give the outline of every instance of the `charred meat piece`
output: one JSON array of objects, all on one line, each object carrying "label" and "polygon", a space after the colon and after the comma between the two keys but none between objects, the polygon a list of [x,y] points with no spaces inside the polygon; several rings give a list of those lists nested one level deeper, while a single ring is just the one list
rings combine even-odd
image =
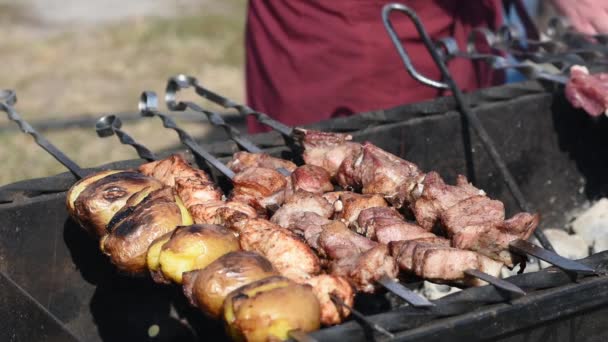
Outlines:
[{"label": "charred meat piece", "polygon": [[276,170],[267,168],[251,167],[236,175],[233,180],[234,188],[231,197],[232,200],[246,203],[255,208],[259,213],[263,215],[267,209],[278,209],[283,203],[285,199],[285,190],[289,184],[287,178]]},{"label": "charred meat piece", "polygon": [[601,73],[590,75],[588,69],[584,66],[573,65],[570,70],[570,77],[565,87],[565,93],[566,97],[573,107],[582,109],[592,116],[598,116],[603,113],[608,115],[608,73]]},{"label": "charred meat piece", "polygon": [[436,236],[417,225],[412,223],[406,222],[403,218],[394,208],[386,207],[367,208],[361,212],[357,221],[358,231],[362,234],[375,241],[385,244],[394,241],[411,240]]},{"label": "charred meat piece", "polygon": [[203,205],[209,202],[221,200],[223,195],[222,193],[213,182],[205,181],[204,179],[183,177],[177,177],[175,180],[175,187],[178,194],[188,209],[196,205]]},{"label": "charred meat piece", "polygon": [[333,214],[333,206],[326,201],[322,196],[312,193],[304,191],[298,191],[287,200],[274,214],[271,219],[271,221],[283,227],[288,227],[292,219],[292,216],[297,213],[308,212],[316,213],[318,215],[325,218],[330,218]]},{"label": "charred meat piece", "polygon": [[388,245],[379,244],[365,252],[352,257],[343,258],[333,261],[330,266],[330,272],[332,275],[341,276],[349,280],[353,286],[359,291],[369,293],[373,293],[376,289],[379,279],[386,275],[391,278],[396,278],[398,272],[398,268],[394,258],[389,253]]},{"label": "charred meat piece", "polygon": [[368,208],[377,207],[387,207],[388,205],[381,195],[371,194],[362,195],[351,192],[340,192],[340,199],[334,203],[334,208],[336,212],[335,218],[344,222],[348,225],[354,224],[357,220],[361,211]]},{"label": "charred meat piece", "polygon": [[320,248],[320,253],[330,259],[350,259],[376,246],[378,244],[358,234],[347,228],[345,224],[339,221],[331,221],[330,223],[322,227],[322,231],[319,236],[318,241],[318,245]]},{"label": "charred meat piece", "polygon": [[308,192],[320,194],[331,191],[334,189],[329,173],[324,169],[318,166],[312,165],[304,165],[295,169],[291,175],[291,180],[293,191],[296,192],[303,190]]},{"label": "charred meat piece", "polygon": [[103,171],[82,179],[72,186],[67,194],[66,204],[71,217],[90,233],[98,238],[106,234],[106,226],[114,216],[127,202],[132,195],[144,190],[148,193],[163,187],[163,184],[154,178],[145,176],[140,173],[132,171]]},{"label": "charred meat piece", "polygon": [[356,188],[360,187],[363,194],[380,194],[396,208],[400,208],[405,204],[413,202],[412,193],[422,178],[423,174],[416,165],[387,152],[368,142],[362,144],[362,151],[361,155],[355,158],[344,161],[337,178],[340,184],[344,187],[349,185]]},{"label": "charred meat piece", "polygon": [[343,306],[337,306],[331,299],[329,295],[333,294],[342,299],[342,301],[350,307],[352,307],[354,302],[354,290],[345,278],[336,276],[323,274],[312,277],[306,280],[305,283],[312,286],[313,292],[319,301],[321,309],[321,323],[326,326],[338,324],[342,322],[344,318],[349,316],[350,312]]},{"label": "charred meat piece", "polygon": [[121,210],[117,212],[108,225],[108,234],[101,239],[100,246],[103,253],[109,256],[112,262],[121,270],[132,274],[146,272],[146,254],[149,247],[156,239],[174,230],[177,226],[191,224],[191,219],[186,209],[176,201],[177,196],[172,188],[165,187],[150,193],[138,194],[133,195]]},{"label": "charred meat piece", "polygon": [[237,222],[233,227],[239,234],[240,245],[243,250],[256,252],[267,258],[272,264],[275,269],[282,275],[295,281],[301,282],[320,272],[320,263],[318,258],[309,246],[296,235],[290,231],[264,219],[250,219]]},{"label": "charred meat piece", "polygon": [[234,201],[226,201],[216,200],[193,206],[189,208],[192,216],[195,223],[200,224],[215,224],[219,225],[230,226],[238,221],[251,218],[255,218],[259,215],[254,208],[245,203]]},{"label": "charred meat piece", "polygon": [[442,178],[435,172],[429,172],[425,177],[423,183],[423,189],[421,195],[412,206],[412,210],[419,225],[425,229],[431,230],[439,218],[442,212],[461,201],[474,196],[485,195],[483,191],[476,188],[470,184],[464,176],[459,175],[457,179],[457,186],[446,185]]},{"label": "charred meat piece", "polygon": [[231,161],[227,165],[230,169],[236,173],[239,173],[250,167],[258,167],[274,169],[283,169],[292,172],[296,169],[296,165],[290,161],[273,157],[265,153],[251,153],[243,151],[235,153]]},{"label": "charred meat piece", "polygon": [[351,159],[355,156],[359,156],[361,149],[361,145],[357,143],[351,142],[352,136],[346,134],[305,130],[302,129],[296,132],[300,135],[300,139],[304,147],[303,158],[306,164],[314,165],[324,168],[332,178],[336,176],[339,168],[345,159]]}]

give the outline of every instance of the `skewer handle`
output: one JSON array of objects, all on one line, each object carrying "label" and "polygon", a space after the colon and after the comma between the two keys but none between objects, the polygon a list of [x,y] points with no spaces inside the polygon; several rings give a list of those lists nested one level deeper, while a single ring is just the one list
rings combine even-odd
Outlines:
[{"label": "skewer handle", "polygon": [[386,276],[381,277],[378,282],[387,289],[401,298],[414,307],[422,307],[426,308],[436,306],[434,304],[424,297],[418,294],[407,288],[395,281]]},{"label": "skewer handle", "polygon": [[135,149],[139,157],[148,161],[158,160],[155,154],[143,145],[138,143],[129,135],[121,129],[122,125],[122,121],[116,115],[106,115],[97,120],[95,127],[98,136],[103,138],[111,136],[115,134],[119,139],[122,144],[129,145]]},{"label": "skewer handle", "polygon": [[485,281],[492,285],[498,289],[506,292],[513,297],[521,297],[527,294],[521,288],[514,284],[499,278],[493,276],[475,269],[468,269],[470,270],[465,270],[465,274]]},{"label": "skewer handle", "polygon": [[394,338],[394,335],[384,328],[375,323],[367,318],[364,314],[346,304],[340,297],[330,293],[329,295],[331,300],[336,304],[345,308],[350,311],[355,318],[360,321],[366,326],[392,339]]},{"label": "skewer handle", "polygon": [[16,104],[17,100],[16,93],[12,90],[0,90],[0,110],[6,112],[10,120],[16,122],[22,132],[30,135],[34,138],[35,142],[69,170],[78,178],[84,178],[88,173],[79,166],[39,133],[16,112],[13,106]]},{"label": "skewer handle", "polygon": [[206,161],[224,175],[230,179],[234,179],[235,173],[220,161],[204,149],[185,131],[177,126],[174,120],[170,117],[158,111],[158,98],[155,92],[149,91],[145,91],[140,95],[139,109],[142,116],[158,116],[162,121],[164,127],[174,130],[178,134],[180,141],[192,151],[196,155]]},{"label": "skewer handle", "polygon": [[177,93],[182,89],[191,87],[198,88],[198,82],[196,78],[190,76],[178,75],[169,79],[166,88],[165,102],[166,102],[169,109],[173,111],[183,111],[189,108],[194,111],[206,115],[211,124],[218,127],[222,127],[232,140],[245,150],[252,153],[260,153],[262,150],[248,139],[242,136],[240,131],[226,123],[221,115],[215,112],[209,111],[190,101],[177,101]]},{"label": "skewer handle", "polygon": [[514,240],[509,246],[513,251],[519,254],[527,254],[547,262],[567,272],[584,275],[589,275],[598,274],[595,270],[583,264],[573,260],[567,259],[545,249],[539,247],[529,242],[522,240]]},{"label": "skewer handle", "polygon": [[[291,138],[294,129],[278,121],[271,118],[271,117],[264,113],[256,111],[245,105],[237,103],[214,92],[204,87],[198,83],[194,77],[183,75],[178,75],[172,78],[172,79],[187,83],[194,87],[196,93],[200,96],[208,100],[225,108],[234,109],[244,116],[252,115],[261,123],[269,127],[283,135],[284,137]],[[194,80],[194,82],[189,82],[189,80]]]}]

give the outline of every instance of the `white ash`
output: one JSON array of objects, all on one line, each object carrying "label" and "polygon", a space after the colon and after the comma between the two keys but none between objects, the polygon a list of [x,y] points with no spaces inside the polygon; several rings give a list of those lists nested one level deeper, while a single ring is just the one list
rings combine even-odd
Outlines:
[{"label": "white ash", "polygon": [[593,253],[597,253],[608,249],[608,198],[602,198],[581,214],[572,222],[572,228],[574,232],[581,236],[589,247],[591,247]]},{"label": "white ash", "polygon": [[[559,229],[545,229],[544,232],[547,238],[551,243],[557,254],[568,259],[575,260],[581,259],[589,256],[589,246],[581,236],[577,234],[568,234],[565,230]],[[541,260],[541,267],[543,268],[550,267],[551,265]]]},{"label": "white ash", "polygon": [[439,299],[450,294],[462,291],[460,288],[454,287],[448,285],[440,284],[433,283],[428,281],[424,281],[422,287],[420,288],[419,293],[426,297],[426,298],[430,300],[434,300]]}]

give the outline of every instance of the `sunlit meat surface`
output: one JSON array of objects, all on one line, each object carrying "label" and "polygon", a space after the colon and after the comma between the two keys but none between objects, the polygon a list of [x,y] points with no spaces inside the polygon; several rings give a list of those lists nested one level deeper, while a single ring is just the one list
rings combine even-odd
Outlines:
[{"label": "sunlit meat surface", "polygon": [[320,194],[331,191],[335,188],[331,182],[331,178],[328,172],[323,168],[313,165],[303,165],[295,169],[291,175],[292,190],[295,192],[303,190],[308,192]]},{"label": "sunlit meat surface", "polygon": [[256,218],[258,214],[254,208],[244,203],[236,201],[225,201],[218,200],[214,201],[210,201],[203,204],[195,205],[189,208],[191,214],[195,223],[200,224],[212,224],[229,226],[238,221],[250,218]]},{"label": "sunlit meat surface", "polygon": [[336,176],[342,162],[346,159],[351,159],[355,156],[358,156],[361,150],[361,145],[352,141],[352,136],[345,134],[328,132],[324,132],[308,130],[300,130],[296,133],[300,134],[300,139],[304,147],[303,158],[306,164],[314,165],[324,168],[332,178]]},{"label": "sunlit meat surface", "polygon": [[566,97],[573,107],[582,109],[592,116],[598,116],[603,113],[608,115],[608,73],[589,74],[588,70],[585,66],[573,65],[570,70],[570,77],[565,88],[565,93]]},{"label": "sunlit meat surface", "polygon": [[276,270],[284,276],[298,282],[301,282],[320,272],[320,264],[318,258],[310,247],[296,235],[290,231],[264,219],[251,219],[239,221],[230,227],[238,232],[241,246],[243,250],[255,252],[260,254],[268,259]]},{"label": "sunlit meat surface", "polygon": [[[341,167],[337,177],[341,186],[346,187],[361,188],[362,193],[367,194],[382,194],[394,207],[399,208],[404,205],[413,201],[412,194],[418,184],[422,179],[423,174],[418,167],[414,164],[385,151],[366,141],[362,146],[362,153],[358,156],[351,160],[346,160]],[[345,165],[348,163],[353,163],[350,165]]]},{"label": "sunlit meat surface", "polygon": [[338,259],[332,262],[329,269],[331,274],[341,276],[347,278],[356,289],[362,292],[373,293],[378,286],[378,280],[384,276],[391,278],[396,278],[398,273],[398,268],[394,258],[389,254],[389,250],[387,246],[383,244],[379,244],[365,252],[352,257]]},{"label": "sunlit meat surface", "polygon": [[277,171],[273,169],[257,167],[250,167],[235,175],[233,179],[233,190],[230,198],[235,201],[240,201],[249,204],[262,214],[266,212],[267,209],[276,210],[282,205],[285,199],[285,191],[289,183],[286,177]]},{"label": "sunlit meat surface", "polygon": [[274,169],[283,169],[291,173],[296,169],[296,165],[292,162],[284,159],[273,157],[265,153],[252,153],[241,151],[235,153],[231,161],[227,165],[230,169],[236,173],[241,172],[250,167],[258,167]]},{"label": "sunlit meat surface", "polygon": [[306,212],[314,213],[324,218],[329,218],[334,214],[334,209],[332,205],[320,195],[304,191],[298,191],[289,198],[286,201],[274,214],[271,219],[271,221],[283,227],[288,227],[292,221],[295,214]]},{"label": "sunlit meat surface", "polygon": [[393,241],[411,240],[430,237],[435,237],[435,235],[427,231],[416,224],[407,222],[404,219],[394,208],[388,207],[376,207],[362,210],[357,221],[358,230],[362,234],[375,241],[386,244]]},{"label": "sunlit meat surface", "polygon": [[367,194],[363,195],[352,192],[340,192],[338,200],[334,204],[335,215],[334,218],[342,221],[349,225],[354,224],[357,220],[361,211],[368,208],[379,207],[387,207],[388,204],[381,195],[373,194]]}]

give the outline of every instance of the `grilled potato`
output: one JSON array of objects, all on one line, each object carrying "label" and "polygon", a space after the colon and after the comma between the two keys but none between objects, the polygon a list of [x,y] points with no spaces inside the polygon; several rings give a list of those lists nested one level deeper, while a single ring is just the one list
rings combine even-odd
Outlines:
[{"label": "grilled potato", "polygon": [[118,212],[132,195],[144,189],[148,189],[148,193],[155,190],[159,189],[163,186],[161,182],[153,178],[145,176],[137,172],[112,170],[110,171],[104,171],[94,174],[82,179],[71,187],[67,194],[66,203],[69,214],[84,228],[92,234],[100,238],[107,233],[106,226],[110,221],[116,212]]},{"label": "grilled potato", "polygon": [[242,287],[230,293],[224,303],[224,317],[228,332],[234,340],[256,341],[285,340],[289,338],[288,333],[292,330],[300,330],[306,333],[320,328],[320,305],[310,286],[297,284],[283,277],[276,276],[263,279]]},{"label": "grilled potato", "polygon": [[216,260],[203,269],[189,272],[183,274],[183,287],[184,293],[192,305],[197,307],[210,316],[214,318],[221,318],[223,302],[228,294],[240,287],[261,279],[278,275],[268,260],[262,256],[256,253],[244,251],[238,251],[226,254]]},{"label": "grilled potato", "polygon": [[160,269],[165,277],[179,284],[182,284],[182,273],[206,267],[208,265],[223,255],[240,249],[239,241],[232,232],[222,226],[207,224],[195,225],[178,227],[173,233],[168,241],[162,245],[158,260]]},{"label": "grilled potato", "polygon": [[143,273],[146,269],[146,254],[153,241],[167,233],[172,231],[178,226],[191,223],[192,219],[171,187],[165,187],[151,192],[147,188],[131,196],[122,209],[117,212],[107,226],[110,233],[101,238],[100,245],[102,252],[109,256],[111,260],[119,269],[129,273]]}]

